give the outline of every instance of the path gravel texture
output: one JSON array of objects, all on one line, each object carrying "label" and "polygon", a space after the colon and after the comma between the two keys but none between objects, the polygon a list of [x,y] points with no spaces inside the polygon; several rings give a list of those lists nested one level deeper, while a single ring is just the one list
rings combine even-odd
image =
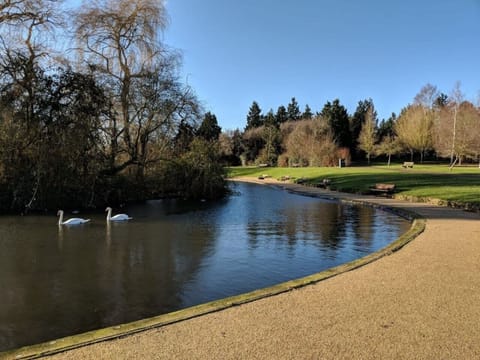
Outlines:
[{"label": "path gravel texture", "polygon": [[411,203],[378,197],[368,197],[338,193],[328,193],[323,190],[290,184],[281,184],[289,189],[348,199],[364,200],[417,212],[427,218],[426,229],[421,235],[399,251],[360,268],[302,288],[214,313],[118,339],[99,343],[51,356],[51,359],[201,359],[436,359],[480,359],[480,214],[420,203]]}]

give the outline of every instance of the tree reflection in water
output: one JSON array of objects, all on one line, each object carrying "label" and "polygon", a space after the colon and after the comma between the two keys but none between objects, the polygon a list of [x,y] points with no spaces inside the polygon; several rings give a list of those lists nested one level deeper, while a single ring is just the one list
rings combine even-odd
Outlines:
[{"label": "tree reflection in water", "polygon": [[160,314],[204,302],[253,290],[317,272],[354,259],[385,246],[408,228],[408,223],[392,215],[367,207],[345,206],[335,202],[294,195],[277,189],[238,183],[236,187],[240,194],[216,203],[171,200],[155,201],[129,206],[128,213],[135,219],[127,223],[114,223],[107,225],[103,212],[86,214],[93,222],[83,226],[59,229],[54,216],[0,217],[0,287],[2,291],[0,313],[0,351]]}]

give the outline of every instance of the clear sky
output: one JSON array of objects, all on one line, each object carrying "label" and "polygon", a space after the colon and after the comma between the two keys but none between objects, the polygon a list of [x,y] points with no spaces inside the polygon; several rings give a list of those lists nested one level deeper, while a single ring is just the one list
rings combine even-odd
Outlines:
[{"label": "clear sky", "polygon": [[324,104],[337,98],[352,114],[360,100],[372,98],[380,118],[386,118],[408,104],[424,84],[431,83],[448,94],[457,81],[461,82],[462,89],[468,99],[476,102],[480,88],[480,0],[248,0],[167,0],[170,23],[164,37],[166,43],[183,53],[183,76],[195,90],[206,111],[214,112],[222,129],[244,128],[249,107],[254,100],[258,102],[264,113],[281,105],[287,106],[292,96],[296,98],[302,111],[307,103],[314,112],[322,109]]}]

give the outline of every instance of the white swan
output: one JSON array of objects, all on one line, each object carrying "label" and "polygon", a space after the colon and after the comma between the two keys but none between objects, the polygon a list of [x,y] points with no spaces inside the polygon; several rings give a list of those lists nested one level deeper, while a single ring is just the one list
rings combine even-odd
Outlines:
[{"label": "white swan", "polygon": [[58,225],[77,225],[86,223],[90,221],[90,219],[76,218],[71,218],[65,221],[63,221],[63,217],[64,213],[63,210],[59,210],[57,214],[59,217]]},{"label": "white swan", "polygon": [[108,212],[107,215],[107,221],[125,221],[130,220],[133,218],[125,214],[118,214],[112,217],[111,215],[112,211],[112,207],[108,207],[104,210]]}]

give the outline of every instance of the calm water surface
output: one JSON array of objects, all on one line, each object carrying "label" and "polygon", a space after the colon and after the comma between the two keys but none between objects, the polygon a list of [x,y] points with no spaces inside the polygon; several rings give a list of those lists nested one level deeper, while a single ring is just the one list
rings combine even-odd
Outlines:
[{"label": "calm water surface", "polygon": [[234,185],[237,194],[217,203],[162,200],[128,207],[127,212],[135,218],[128,223],[106,225],[104,213],[80,214],[93,220],[88,225],[58,228],[55,216],[0,217],[0,351],[152,316],[264,287],[317,272],[360,257],[384,247],[408,229],[409,222],[392,214],[368,207],[342,205],[337,202],[295,195],[270,187],[239,183]]}]

